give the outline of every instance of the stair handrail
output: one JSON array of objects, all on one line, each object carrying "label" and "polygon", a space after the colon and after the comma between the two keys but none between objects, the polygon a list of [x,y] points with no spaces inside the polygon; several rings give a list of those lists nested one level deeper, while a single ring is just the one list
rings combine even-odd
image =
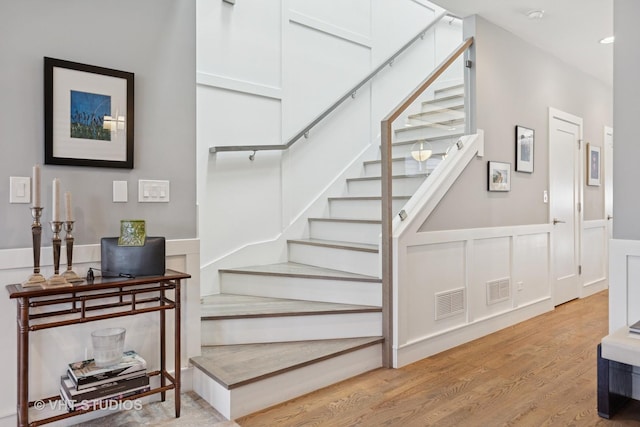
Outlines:
[{"label": "stair handrail", "polygon": [[473,36],[464,41],[445,59],[397,106],[381,121],[381,187],[382,205],[381,220],[382,224],[381,241],[381,259],[383,320],[382,329],[385,340],[383,344],[383,365],[387,367],[391,366],[393,342],[393,296],[394,290],[392,285],[393,269],[393,236],[392,181],[392,126],[394,121],[428,88],[435,82],[440,75],[444,73],[451,64],[471,47],[474,41]]},{"label": "stair handrail", "polygon": [[358,90],[372,79],[387,66],[393,64],[394,60],[418,40],[424,38],[425,34],[443,18],[447,16],[455,18],[451,13],[444,11],[431,21],[425,28],[420,31],[410,40],[362,80],[343,95],[335,102],[320,114],[301,130],[284,144],[266,145],[249,145],[227,146],[214,146],[209,148],[210,153],[241,151],[252,151],[253,153],[248,157],[253,161],[257,151],[278,150],[287,150],[302,137],[308,138],[309,131],[324,119],[349,98],[354,98]]}]

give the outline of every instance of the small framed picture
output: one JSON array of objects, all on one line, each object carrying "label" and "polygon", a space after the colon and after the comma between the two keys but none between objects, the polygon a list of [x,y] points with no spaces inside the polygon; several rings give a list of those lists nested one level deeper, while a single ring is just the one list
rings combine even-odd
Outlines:
[{"label": "small framed picture", "polygon": [[127,72],[45,57],[44,62],[45,144],[45,164],[77,166],[90,166],[133,169],[134,147],[134,73]]},{"label": "small framed picture", "polygon": [[533,173],[534,167],[534,130],[521,126],[516,126],[516,160],[515,171],[522,172]]},{"label": "small framed picture", "polygon": [[511,164],[503,162],[489,161],[488,164],[488,191],[503,192],[508,192],[511,188]]},{"label": "small framed picture", "polygon": [[600,147],[594,146],[588,142],[587,147],[587,185],[592,186],[600,186],[600,177],[601,155]]}]

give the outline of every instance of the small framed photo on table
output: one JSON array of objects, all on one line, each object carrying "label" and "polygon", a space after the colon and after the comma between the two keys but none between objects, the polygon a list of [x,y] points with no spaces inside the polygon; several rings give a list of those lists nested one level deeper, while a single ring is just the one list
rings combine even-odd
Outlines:
[{"label": "small framed photo on table", "polygon": [[488,163],[488,191],[497,192],[508,192],[511,188],[511,164],[502,162],[490,161]]},{"label": "small framed photo on table", "polygon": [[45,164],[122,168],[133,169],[134,123],[134,74],[132,73],[45,57],[44,62],[45,145]]},{"label": "small framed photo on table", "polygon": [[534,167],[534,130],[521,126],[516,126],[516,171],[521,172],[533,173]]}]

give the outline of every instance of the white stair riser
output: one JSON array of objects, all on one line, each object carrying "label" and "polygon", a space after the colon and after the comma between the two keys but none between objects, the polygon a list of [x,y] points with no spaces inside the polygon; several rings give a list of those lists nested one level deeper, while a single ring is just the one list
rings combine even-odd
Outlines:
[{"label": "white stair riser", "polygon": [[[403,158],[392,161],[392,175],[409,175],[426,172],[430,174],[433,170],[442,159],[442,154],[436,153],[429,159],[427,164],[418,162],[409,155],[410,146],[403,145],[401,150],[398,147],[397,151],[403,151]],[[381,176],[381,162],[376,162],[365,165],[363,177],[377,177]]]},{"label": "white stair riser", "polygon": [[[363,180],[361,181],[348,181],[348,194],[352,196],[381,196],[381,180]],[[393,180],[393,196],[410,196],[414,194],[416,190],[422,183],[426,177],[424,176],[416,176],[418,177],[404,178],[397,178]]]},{"label": "white stair riser", "polygon": [[227,345],[314,340],[363,337],[368,336],[381,336],[382,313],[378,312],[371,313],[349,313],[339,314],[269,317],[234,319],[226,319],[203,321],[201,332],[202,345]]},{"label": "white stair riser", "polygon": [[460,85],[456,85],[440,89],[435,90],[434,94],[434,98],[437,99],[445,97],[448,97],[452,95],[463,95],[464,93],[464,84],[458,84]]},{"label": "white stair riser", "polygon": [[228,419],[232,420],[268,407],[369,371],[381,367],[381,345],[378,344],[316,363],[272,377],[229,390],[206,375],[195,366],[193,370],[193,388],[195,392]]},{"label": "white stair riser", "polygon": [[[455,136],[439,139],[431,140],[427,141],[431,147],[434,159],[440,159],[447,151],[447,149],[457,142],[460,134],[453,135]],[[392,147],[392,154],[394,158],[405,158],[405,168],[410,168],[413,160],[411,156],[411,150],[415,143],[419,141],[419,139],[414,140],[408,140],[401,144],[396,143]]]},{"label": "white stair riser", "polygon": [[424,139],[445,137],[446,136],[456,135],[464,132],[464,123],[454,123],[452,124],[440,124],[432,126],[422,127],[406,127],[395,131],[394,140],[393,142],[401,142]]},{"label": "white stair riser", "polygon": [[[364,200],[342,199],[331,199],[329,205],[330,213],[331,217],[338,218],[369,219],[380,220],[381,216],[381,200]],[[394,214],[400,211],[409,199],[394,199],[392,202],[392,209]]]},{"label": "white stair riser", "polygon": [[310,220],[310,238],[317,239],[372,244],[378,244],[381,231],[381,224],[375,223],[344,222],[334,221],[324,221]]},{"label": "white stair riser", "polygon": [[437,123],[450,120],[465,120],[465,115],[464,110],[452,109],[450,110],[445,110],[432,113],[425,113],[413,115],[408,118],[407,124],[412,125],[424,125],[432,123]]},{"label": "white stair riser", "polygon": [[381,306],[381,283],[377,282],[348,281],[276,276],[268,275],[237,274],[221,273],[221,293],[278,298],[284,298],[324,302]]},{"label": "white stair riser", "polygon": [[464,105],[464,95],[449,97],[445,99],[440,99],[436,101],[427,101],[422,103],[421,108],[421,112],[428,112],[444,108],[448,108],[457,107]]},{"label": "white stair riser", "polygon": [[291,241],[288,246],[289,248],[289,261],[326,268],[377,277],[380,275],[379,258],[379,254],[371,252],[341,249],[314,245],[300,244]]}]

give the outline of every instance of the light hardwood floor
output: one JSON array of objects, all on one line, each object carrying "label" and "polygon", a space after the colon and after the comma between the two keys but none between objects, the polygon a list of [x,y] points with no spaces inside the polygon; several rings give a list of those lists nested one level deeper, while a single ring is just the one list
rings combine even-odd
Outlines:
[{"label": "light hardwood floor", "polygon": [[241,427],[265,426],[528,426],[640,426],[640,404],[633,402],[612,420],[604,420],[597,415],[596,400],[596,346],[608,330],[608,291],[588,297],[564,304],[553,311],[459,347],[420,361],[401,369],[378,369],[274,407],[236,420]]}]

